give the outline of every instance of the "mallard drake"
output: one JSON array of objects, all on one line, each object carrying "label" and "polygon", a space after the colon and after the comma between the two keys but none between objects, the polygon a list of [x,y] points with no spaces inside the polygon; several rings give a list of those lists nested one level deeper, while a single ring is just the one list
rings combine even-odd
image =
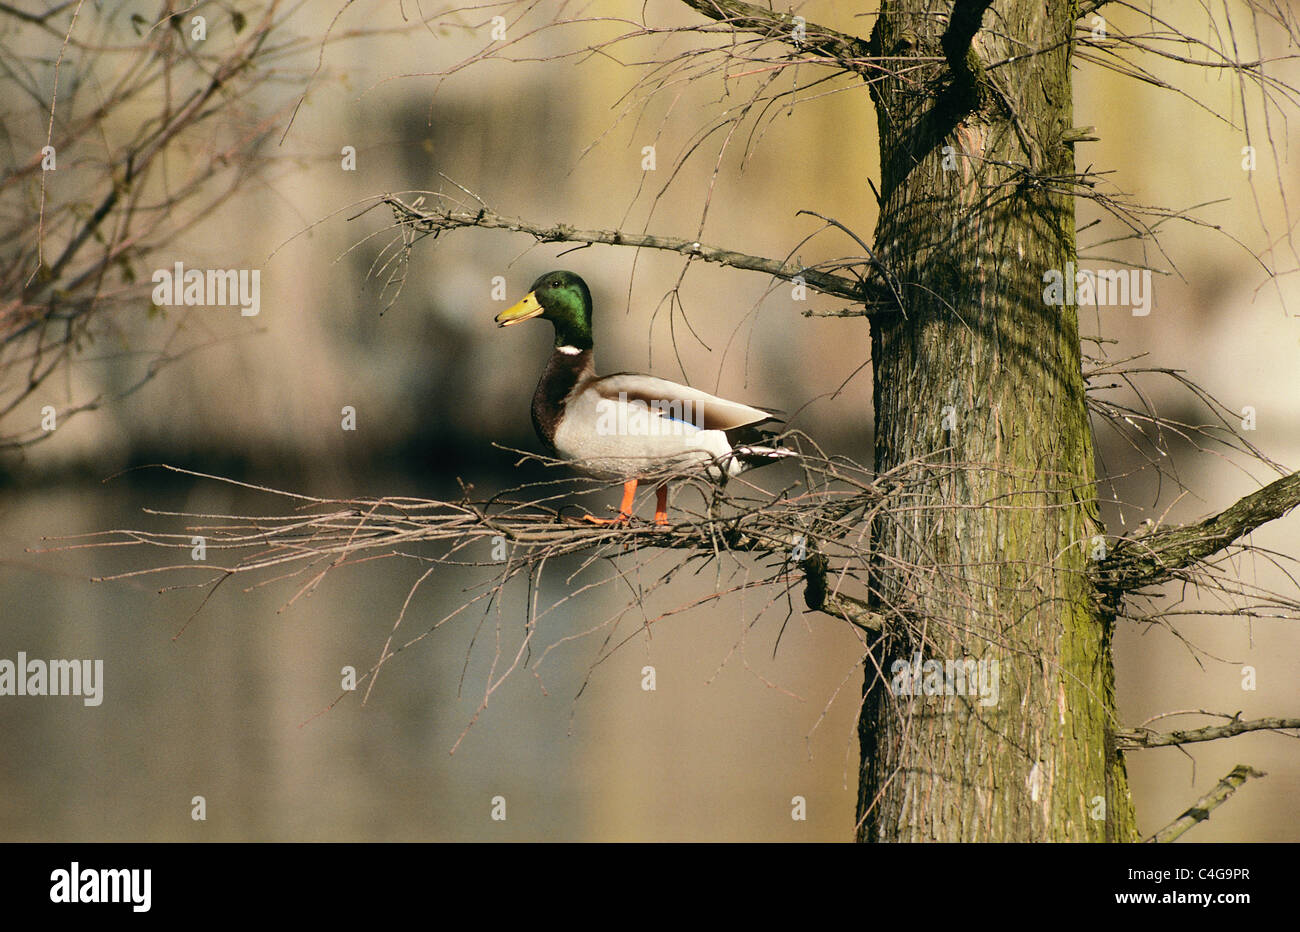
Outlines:
[{"label": "mallard drake", "polygon": [[779,422],[776,414],[653,376],[624,372],[598,377],[593,364],[592,297],[584,280],[570,271],[552,271],[538,278],[523,299],[495,317],[501,328],[540,316],[552,322],[555,331],[554,348],[533,395],[531,413],[535,431],[549,453],[591,476],[624,481],[624,494],[617,519],[586,518],[597,523],[621,523],[630,520],[638,482],[658,478],[655,524],[667,525],[667,477],[697,468],[718,481],[795,454],[792,450],[767,445],[774,435],[759,426]]}]

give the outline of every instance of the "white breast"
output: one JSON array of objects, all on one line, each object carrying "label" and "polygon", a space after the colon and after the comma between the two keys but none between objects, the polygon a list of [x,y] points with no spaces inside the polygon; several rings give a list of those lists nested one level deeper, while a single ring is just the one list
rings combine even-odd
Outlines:
[{"label": "white breast", "polygon": [[703,429],[695,425],[695,412],[685,407],[652,406],[623,398],[604,398],[592,391],[581,391],[567,401],[565,415],[557,426],[554,441],[558,453],[584,472],[600,478],[623,479],[705,468],[714,479],[720,478],[723,467],[731,476],[741,471],[742,464],[732,456],[732,449],[723,431]]}]

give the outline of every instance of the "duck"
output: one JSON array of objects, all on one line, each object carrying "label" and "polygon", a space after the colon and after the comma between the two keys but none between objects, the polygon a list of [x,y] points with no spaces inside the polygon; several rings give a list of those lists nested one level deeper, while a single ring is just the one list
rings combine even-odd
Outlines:
[{"label": "duck", "polygon": [[584,280],[572,271],[556,270],[536,278],[525,297],[493,318],[500,329],[536,318],[550,320],[554,329],[553,349],[535,389],[531,404],[531,419],[536,434],[549,455],[596,479],[623,481],[623,497],[617,518],[602,519],[588,514],[584,519],[597,524],[628,524],[633,517],[633,502],[639,483],[658,480],[654,525],[667,526],[667,478],[699,471],[720,484],[744,471],[795,456],[796,451],[778,445],[771,427],[782,423],[780,412],[761,409],[654,376],[628,372],[598,376],[595,371],[591,292]]}]

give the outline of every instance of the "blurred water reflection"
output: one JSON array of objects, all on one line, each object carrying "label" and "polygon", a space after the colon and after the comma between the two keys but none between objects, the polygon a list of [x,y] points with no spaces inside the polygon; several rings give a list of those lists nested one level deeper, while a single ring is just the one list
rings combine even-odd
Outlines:
[{"label": "blurred water reflection", "polygon": [[[856,662],[855,639],[825,620],[790,624],[773,665],[774,623],[746,633],[740,613],[694,612],[663,623],[648,637],[623,623],[633,642],[595,670],[584,696],[572,702],[596,654],[599,640],[589,638],[550,653],[538,677],[522,669],[501,686],[453,756],[448,754],[482,698],[499,628],[507,663],[523,630],[520,604],[460,619],[389,662],[364,708],[354,694],[320,717],[315,715],[337,696],[342,666],[370,667],[417,572],[411,564],[372,564],[334,574],[311,596],[276,614],[301,583],[294,581],[253,590],[223,589],[187,624],[201,597],[197,590],[156,594],[157,580],[91,584],[88,577],[174,555],[87,550],[55,555],[21,554],[42,535],[140,524],[142,507],[222,511],[259,505],[206,483],[206,492],[173,501],[175,489],[85,487],[36,493],[4,502],[1,657],[103,657],[106,700],[95,709],[70,696],[0,700],[0,837],[6,840],[695,839],[848,839],[851,823],[855,745],[850,724],[859,683],[854,676],[809,745],[804,740],[830,693]],[[458,605],[474,570],[421,591],[402,630],[416,633]],[[617,594],[589,597],[538,635],[541,646],[582,629],[622,605]],[[807,697],[804,703],[763,685],[745,665]],[[795,794],[809,799],[808,823],[791,822],[790,801]],[[708,588],[707,580],[684,583],[672,595],[681,602]],[[191,798],[206,797],[207,822],[190,821]],[[643,665],[657,667],[657,691],[640,689]],[[542,602],[559,595],[565,569],[557,566]],[[491,799],[506,797],[507,820],[491,821]]]}]

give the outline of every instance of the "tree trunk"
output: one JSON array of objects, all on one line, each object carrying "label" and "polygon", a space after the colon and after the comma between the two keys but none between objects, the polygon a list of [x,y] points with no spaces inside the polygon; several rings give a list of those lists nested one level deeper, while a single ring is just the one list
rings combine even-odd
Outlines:
[{"label": "tree trunk", "polygon": [[[876,249],[906,312],[872,320],[876,467],[880,474],[908,463],[906,507],[875,526],[874,601],[890,620],[868,666],[862,719],[859,841],[1131,841],[1137,832],[1123,764],[1113,748],[1116,724],[1109,617],[1087,580],[1100,525],[1095,499],[1092,439],[1085,403],[1076,308],[1045,305],[1043,273],[1075,261],[1073,152],[1061,135],[1072,127],[1069,38],[1074,28],[1074,3],[997,0],[972,42],[952,43],[960,26],[946,1],[886,0],[871,39],[876,55],[948,59],[872,85],[879,119],[882,177]],[[909,690],[896,673],[919,653],[923,661],[996,661],[996,696],[928,679]],[[1017,60],[986,71],[984,65],[1013,57]]]}]

